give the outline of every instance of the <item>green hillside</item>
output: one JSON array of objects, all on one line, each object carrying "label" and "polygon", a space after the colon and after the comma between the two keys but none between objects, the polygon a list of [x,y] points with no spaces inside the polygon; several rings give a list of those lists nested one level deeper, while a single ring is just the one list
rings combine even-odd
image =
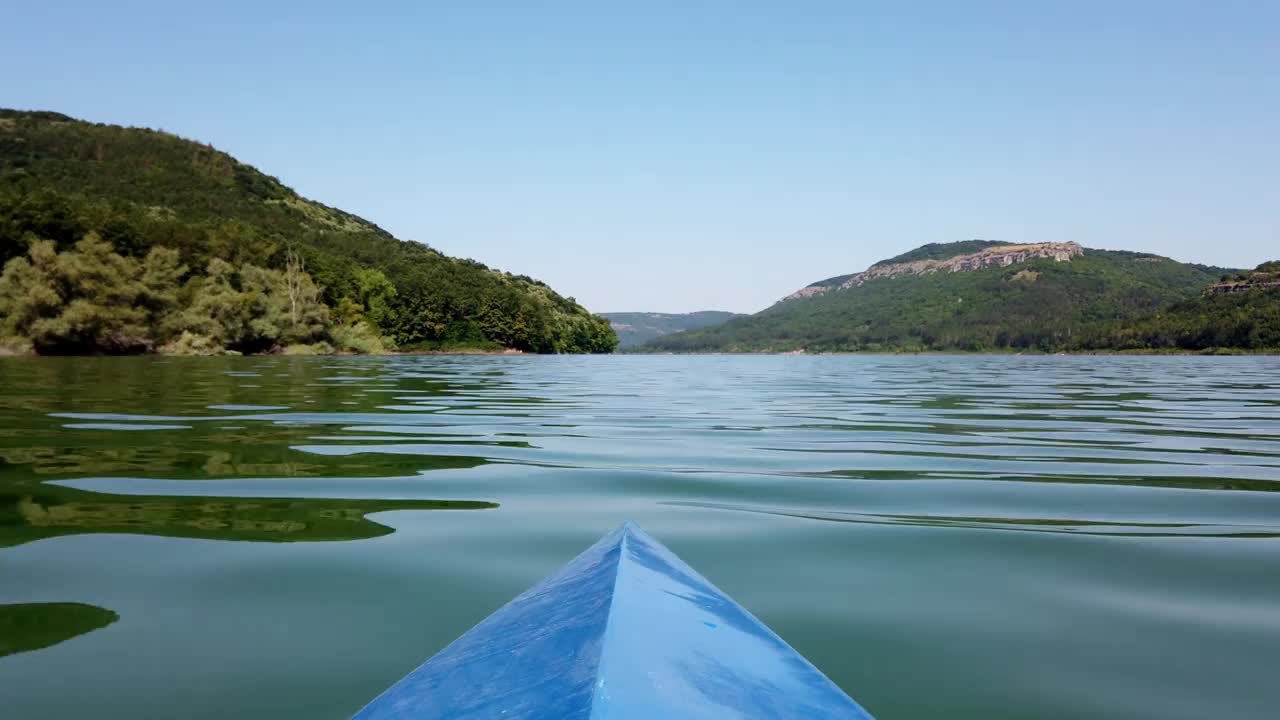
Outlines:
[{"label": "green hillside", "polygon": [[[783,301],[760,313],[712,328],[685,332],[659,338],[646,345],[648,350],[683,352],[712,351],[976,351],[1029,350],[1050,351],[1107,346],[1107,338],[1119,325],[1152,315],[1175,303],[1195,298],[1225,270],[1187,264],[1152,255],[1120,251],[1088,250],[1066,262],[1039,257],[1003,267],[869,279],[861,285],[841,289],[835,281],[824,294]],[[992,244],[927,246],[887,262],[947,258],[980,250]]]},{"label": "green hillside", "polygon": [[1227,276],[1206,291],[1130,323],[1116,324],[1095,336],[1085,338],[1081,345],[1086,348],[1179,350],[1200,351],[1229,349],[1252,350],[1280,350],[1280,260],[1259,265],[1256,270]]},{"label": "green hillside", "polygon": [[619,348],[624,349],[634,348],[652,339],[680,331],[717,325],[742,315],[736,313],[721,311],[696,311],[698,312],[673,314],[666,313],[633,312],[601,313],[601,316],[609,320],[619,338]]},{"label": "green hillside", "polygon": [[267,351],[296,347],[377,350],[391,342],[404,349],[473,346],[537,352],[609,352],[618,342],[608,323],[536,280],[490,269],[480,263],[448,257],[423,244],[398,240],[372,222],[301,197],[277,180],[211,147],[160,131],[86,123],[55,113],[0,110],[0,263],[8,263],[0,287],[0,334],[42,352]]}]

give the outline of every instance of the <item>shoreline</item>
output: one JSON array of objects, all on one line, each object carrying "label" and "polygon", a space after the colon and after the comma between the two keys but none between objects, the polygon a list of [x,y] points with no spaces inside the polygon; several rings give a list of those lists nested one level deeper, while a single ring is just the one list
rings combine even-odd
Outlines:
[{"label": "shoreline", "polygon": [[1163,356],[1214,357],[1280,357],[1280,349],[1246,350],[1237,349],[1185,350],[1103,350],[1046,352],[976,351],[941,350],[931,351],[832,351],[814,352],[792,351],[763,351],[651,352],[627,351],[608,353],[531,353],[515,349],[488,349],[470,348],[390,351],[381,353],[359,353],[345,352],[297,354],[279,353],[240,354],[236,353],[201,355],[189,354],[145,353],[112,355],[108,354],[44,355],[28,352],[14,352],[0,348],[0,358],[111,358],[134,357],[174,358],[217,357],[223,358],[314,357],[464,356],[527,356],[531,357],[573,355],[650,357],[665,356],[717,356],[760,357],[801,356],[813,357],[834,356],[947,356],[984,357],[1068,357],[1103,356],[1150,357]]},{"label": "shoreline", "polygon": [[201,354],[151,352],[147,353],[117,354],[70,354],[44,355],[33,352],[17,352],[0,346],[0,358],[108,358],[131,357],[161,357],[165,358],[204,357],[232,358],[237,357],[254,358],[277,357],[373,357],[429,355],[537,355],[516,349],[497,349],[469,348],[406,350],[389,351],[380,353],[335,352],[327,353],[299,353],[277,352],[242,354],[237,352]]},{"label": "shoreline", "polygon": [[701,352],[641,351],[618,351],[612,355],[651,356],[883,356],[921,356],[928,355],[951,356],[997,356],[1022,357],[1091,356],[1280,356],[1280,348],[1258,349],[1215,348],[1204,350],[1154,349],[1134,350],[1104,350],[1042,351],[973,351],[951,350],[895,351],[708,351]]}]

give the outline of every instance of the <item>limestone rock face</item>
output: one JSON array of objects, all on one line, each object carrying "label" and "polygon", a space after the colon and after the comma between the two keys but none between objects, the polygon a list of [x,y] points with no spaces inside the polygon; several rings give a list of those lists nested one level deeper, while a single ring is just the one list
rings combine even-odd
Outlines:
[{"label": "limestone rock face", "polygon": [[788,300],[814,296],[835,290],[860,286],[870,280],[908,275],[917,275],[941,272],[965,272],[991,267],[1004,267],[1036,258],[1051,258],[1062,263],[1083,254],[1084,248],[1076,242],[1059,243],[1014,244],[989,247],[977,252],[943,259],[928,259],[902,263],[882,263],[874,265],[862,272],[851,275],[841,283],[834,285],[809,285],[783,299]]},{"label": "limestone rock face", "polygon": [[1254,280],[1250,279],[1246,280],[1218,283],[1211,286],[1208,291],[1212,293],[1227,293],[1244,292],[1255,289],[1276,288],[1280,288],[1280,279],[1272,280]]}]

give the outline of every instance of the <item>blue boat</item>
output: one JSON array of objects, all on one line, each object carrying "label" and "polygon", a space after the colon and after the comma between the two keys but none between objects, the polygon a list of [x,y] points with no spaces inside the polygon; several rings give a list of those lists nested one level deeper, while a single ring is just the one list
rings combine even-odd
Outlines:
[{"label": "blue boat", "polygon": [[869,714],[772,631],[636,525],[628,523],[610,533],[555,573],[489,616],[363,708],[354,720],[415,719],[466,720],[651,720],[670,719],[869,720]]}]

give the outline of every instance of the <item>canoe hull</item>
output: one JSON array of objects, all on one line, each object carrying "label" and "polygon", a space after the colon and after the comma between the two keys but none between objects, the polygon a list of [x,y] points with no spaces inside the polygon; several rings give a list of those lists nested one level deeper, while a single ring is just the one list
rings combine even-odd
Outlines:
[{"label": "canoe hull", "polygon": [[868,713],[769,629],[636,525],[628,523],[605,537],[548,578],[504,606],[381,695],[355,716],[359,720],[395,718],[446,718],[450,720],[562,718],[633,720],[656,718],[869,719]]}]

